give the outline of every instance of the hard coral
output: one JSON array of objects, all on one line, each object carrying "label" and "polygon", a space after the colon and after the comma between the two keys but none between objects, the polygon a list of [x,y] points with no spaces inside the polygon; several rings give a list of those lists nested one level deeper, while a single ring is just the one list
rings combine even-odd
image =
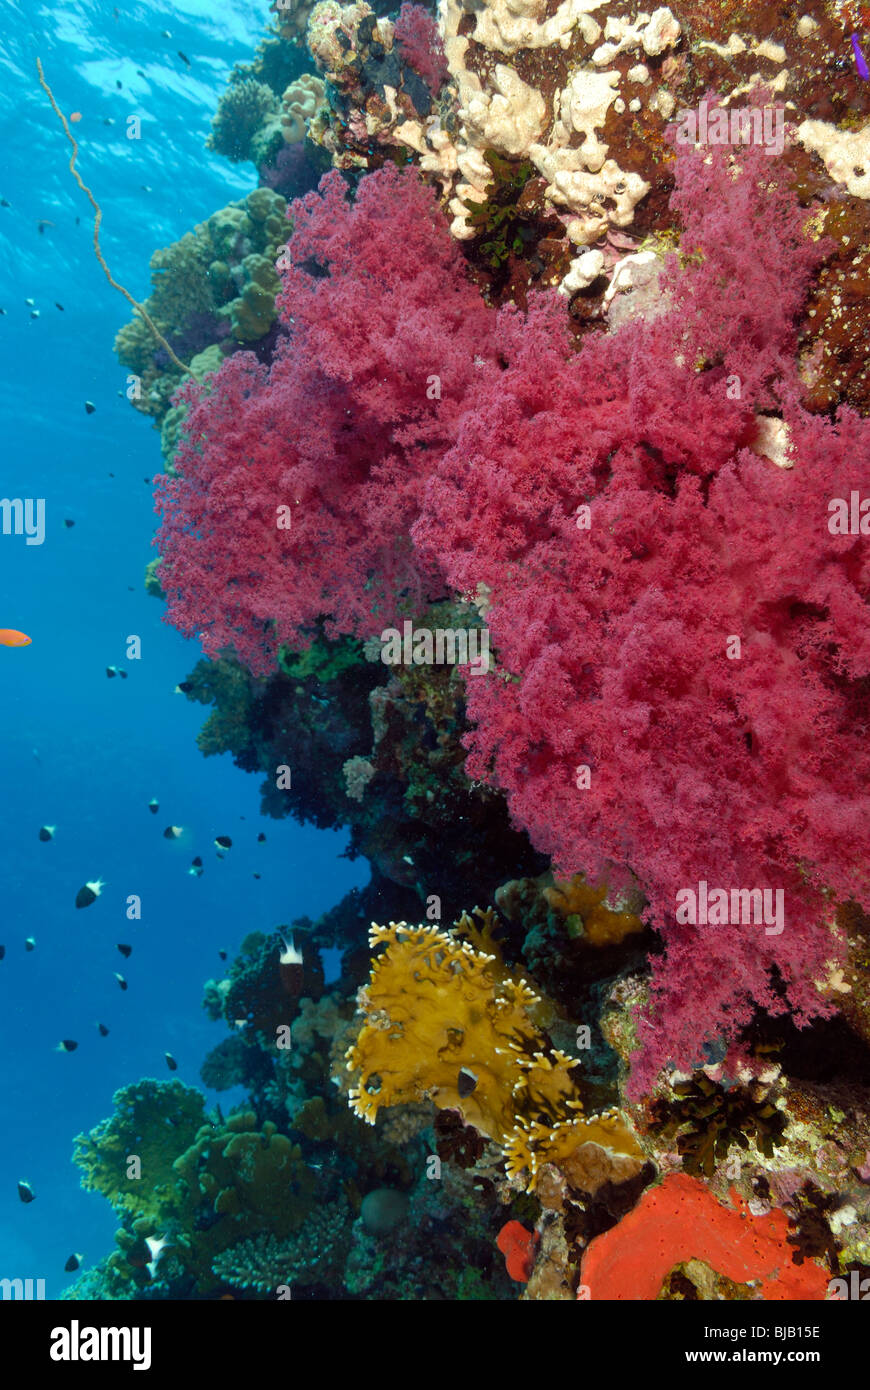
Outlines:
[{"label": "hard coral", "polygon": [[594,1300],[655,1300],[672,1268],[685,1261],[699,1259],[732,1281],[754,1284],[758,1296],[766,1300],[824,1300],[829,1275],[812,1261],[794,1265],[788,1239],[789,1223],[781,1210],[754,1218],[739,1197],[731,1207],[719,1203],[702,1182],[683,1174],[671,1174],[657,1187],[646,1190],[637,1206],[612,1229],[592,1241],[584,1254],[580,1278]]},{"label": "hard coral", "polygon": [[221,97],[207,142],[209,148],[236,163],[254,159],[252,143],[264,122],[278,111],[278,102],[274,92],[264,83],[249,78],[231,83]]},{"label": "hard coral", "polygon": [[494,914],[475,911],[476,920],[464,914],[452,932],[402,924],[371,928],[370,945],[387,947],[373,962],[370,984],[359,995],[365,1016],[357,1039],[346,1052],[347,1068],[355,1078],[349,1097],[352,1108],[372,1125],[381,1108],[431,1098],[439,1109],[456,1110],[463,1120],[503,1149],[509,1174],[534,1189],[544,1163],[567,1164],[584,1144],[593,1143],[613,1154],[625,1155],[633,1176],[643,1159],[637,1140],[617,1112],[585,1118],[572,1071],[579,1063],[551,1044],[539,1021],[546,1004],[522,976],[505,965],[492,933]]},{"label": "hard coral", "polygon": [[[117,1211],[161,1220],[176,1204],[174,1161],[178,1153],[195,1139],[205,1120],[205,1103],[202,1094],[176,1080],[160,1082],[147,1078],[118,1090],[113,1097],[114,1114],[89,1132],[76,1136],[73,1160],[82,1171],[81,1185],[85,1190],[101,1192]],[[128,1177],[128,1155],[137,1155],[141,1162],[141,1176]]]}]

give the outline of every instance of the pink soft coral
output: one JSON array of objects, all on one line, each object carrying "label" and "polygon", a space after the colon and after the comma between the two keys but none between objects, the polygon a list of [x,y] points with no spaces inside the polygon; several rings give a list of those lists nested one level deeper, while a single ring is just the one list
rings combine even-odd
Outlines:
[{"label": "pink soft coral", "polygon": [[[653,1011],[641,1024],[642,1053],[631,1082],[637,1094],[670,1059],[686,1066],[698,1061],[704,1040],[735,1037],[757,1004],[806,1020],[828,1009],[815,984],[836,952],[829,894],[870,904],[870,750],[866,741],[870,572],[863,538],[828,534],[828,500],[859,487],[870,465],[870,424],[845,411],[835,423],[803,413],[796,401],[793,322],[819,249],[801,240],[802,213],[759,151],[741,151],[742,174],[736,179],[722,150],[706,166],[690,153],[679,161],[677,200],[685,219],[687,249],[701,248],[701,265],[666,277],[672,308],[651,323],[633,322],[571,354],[552,304],[533,307],[526,321],[510,309],[499,317],[499,365],[484,369],[478,411],[464,417],[457,443],[430,482],[415,540],[444,563],[455,588],[491,590],[488,621],[501,670],[469,684],[468,774],[504,788],[515,819],[565,875],[582,870],[618,881],[637,875],[668,950],[653,962]],[[715,887],[784,890],[785,926],[780,936],[755,926],[692,927],[675,922],[676,893],[705,881]],[[791,434],[795,467],[782,471],[747,448],[755,430],[754,406],[778,404]],[[589,789],[576,785],[580,766],[592,770]],[[729,659],[729,638],[740,637],[741,658]]]},{"label": "pink soft coral", "polygon": [[402,3],[394,27],[395,37],[404,59],[423,79],[434,93],[438,92],[448,76],[448,68],[441,35],[434,19],[420,4]]},{"label": "pink soft coral", "polygon": [[[318,617],[327,616],[329,631],[367,636],[424,602],[438,566],[422,566],[407,533],[420,508],[425,477],[451,443],[491,335],[494,317],[464,276],[461,256],[435,200],[413,172],[388,167],[363,179],[352,206],[340,174],[327,174],[319,188],[291,206],[293,228],[278,308],[288,332],[268,370],[250,353],[235,354],[205,386],[189,385],[181,394],[189,405],[184,441],[175,459],[180,477],[163,481],[159,489],[161,573],[171,621],[189,636],[197,632],[208,655],[230,646],[256,674],[271,668],[278,642],[301,642]],[[280,506],[290,506],[291,529],[277,529]]]}]

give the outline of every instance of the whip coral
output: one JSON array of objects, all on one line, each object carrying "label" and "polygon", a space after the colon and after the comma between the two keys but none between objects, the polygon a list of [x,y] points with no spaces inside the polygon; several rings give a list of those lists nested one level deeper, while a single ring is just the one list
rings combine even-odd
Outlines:
[{"label": "whip coral", "polygon": [[765,1216],[752,1216],[746,1204],[735,1196],[733,1208],[721,1204],[703,1183],[684,1174],[671,1174],[657,1187],[646,1190],[637,1206],[614,1227],[592,1241],[583,1256],[580,1278],[593,1300],[656,1300],[668,1273],[678,1264],[699,1259],[733,1282],[756,1284],[764,1300],[824,1300],[829,1274],[812,1260],[796,1266],[792,1260],[792,1247],[787,1244],[788,1220],[780,1209]]}]

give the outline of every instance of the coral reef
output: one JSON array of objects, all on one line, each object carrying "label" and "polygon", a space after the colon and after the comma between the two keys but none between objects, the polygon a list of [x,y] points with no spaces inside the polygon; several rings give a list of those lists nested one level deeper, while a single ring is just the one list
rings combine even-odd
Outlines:
[{"label": "coral reef", "polygon": [[[202,1082],[220,1092],[242,1085],[248,1100],[226,1119],[189,1088],[146,1081],[117,1093],[115,1116],[76,1141],[84,1186],[104,1193],[122,1219],[115,1253],[73,1287],[72,1298],[234,1298],[411,1299],[821,1301],[832,1280],[870,1271],[870,909],[867,723],[870,582],[860,496],[870,462],[868,84],[842,56],[841,17],[813,0],[800,12],[686,0],[640,12],[606,1],[442,0],[436,18],[421,6],[277,0],[273,27],[249,63],[236,65],[213,122],[210,149],[255,171],[261,186],[154,255],[148,312],[173,358],[137,317],[116,344],[161,435],[160,528],[145,585],[206,654],[179,689],[210,710],[198,746],[262,777],[262,813],[348,832],[347,856],[367,859],[372,880],[325,913],[247,935],[223,977],[206,981],[204,1009],[228,1030],[202,1063]],[[325,986],[321,951],[339,949],[339,977]],[[124,1174],[129,1155],[142,1158],[143,1182]]]},{"label": "coral reef", "polygon": [[374,960],[369,984],[358,995],[365,1019],[345,1058],[353,1083],[347,1091],[352,1109],[373,1125],[380,1109],[430,1098],[438,1109],[456,1111],[463,1122],[503,1149],[507,1174],[535,1190],[545,1164],[560,1168],[572,1184],[587,1189],[589,1146],[610,1155],[609,1177],[633,1178],[642,1166],[643,1154],[633,1133],[617,1111],[584,1117],[575,1072],[582,1064],[551,1044],[541,1022],[553,1010],[517,971],[507,967],[493,935],[494,914],[476,909],[474,915],[463,914],[450,933],[430,926],[411,928],[402,923],[372,927],[369,944],[387,948]]},{"label": "coral reef", "polygon": [[[151,260],[152,291],[144,306],[176,351],[185,355],[196,380],[218,369],[225,353],[242,343],[249,344],[265,337],[275,321],[275,297],[280,285],[273,265],[287,233],[284,198],[264,187],[214,213],[171,246],[155,252]],[[114,345],[120,361],[138,377],[135,391],[129,396],[135,408],[153,417],[159,428],[175,410],[173,421],[161,439],[167,461],[174,451],[182,418],[171,399],[183,375],[155,343],[146,324],[137,317],[119,331]]]}]

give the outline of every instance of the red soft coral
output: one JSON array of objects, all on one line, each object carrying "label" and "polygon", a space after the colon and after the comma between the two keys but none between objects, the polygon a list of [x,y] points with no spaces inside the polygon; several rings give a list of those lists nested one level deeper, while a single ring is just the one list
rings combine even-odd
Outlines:
[{"label": "red soft coral", "polygon": [[[870,750],[866,741],[870,572],[862,538],[829,535],[828,500],[860,486],[870,464],[870,424],[845,411],[835,423],[806,415],[795,402],[794,319],[818,250],[797,241],[803,215],[760,151],[741,151],[742,174],[735,178],[721,150],[700,177],[694,153],[678,161],[678,200],[701,265],[669,273],[670,310],[650,323],[631,322],[614,335],[593,337],[573,356],[548,304],[532,308],[526,320],[510,309],[499,318],[499,364],[483,370],[479,410],[463,419],[456,445],[428,484],[425,513],[414,532],[420,548],[440,557],[455,588],[491,590],[488,623],[501,670],[468,682],[471,734],[467,772],[504,788],[515,819],[562,872],[640,878],[668,950],[653,967],[653,1010],[639,1030],[644,1052],[631,1078],[636,1095],[666,1062],[698,1063],[705,1041],[735,1037],[758,1004],[806,1020],[829,1009],[815,986],[836,951],[828,892],[870,906]],[[697,927],[676,923],[677,892],[705,881],[715,887],[783,890],[786,927],[778,936],[761,925]],[[778,402],[792,436],[794,468],[783,471],[746,448],[756,429],[754,406]],[[590,767],[591,786],[577,786],[579,766]]]},{"label": "red soft coral", "polygon": [[[435,566],[422,566],[407,533],[419,510],[425,478],[452,440],[495,320],[464,276],[461,258],[433,195],[411,170],[401,173],[389,166],[363,179],[352,206],[342,177],[334,172],[289,209],[294,223],[278,306],[287,333],[267,370],[249,352],[233,355],[205,385],[190,385],[180,394],[190,404],[183,442],[175,459],[180,476],[162,482],[159,490],[161,575],[171,621],[189,636],[197,632],[210,656],[229,646],[256,674],[268,671],[280,641],[302,642],[314,620],[326,615],[330,632],[369,636],[440,589]],[[277,508],[290,506],[291,529],[277,529]]]},{"label": "red soft coral", "polygon": [[404,59],[423,79],[436,95],[447,78],[448,68],[441,35],[434,19],[420,4],[402,3],[394,25],[395,37]]}]

